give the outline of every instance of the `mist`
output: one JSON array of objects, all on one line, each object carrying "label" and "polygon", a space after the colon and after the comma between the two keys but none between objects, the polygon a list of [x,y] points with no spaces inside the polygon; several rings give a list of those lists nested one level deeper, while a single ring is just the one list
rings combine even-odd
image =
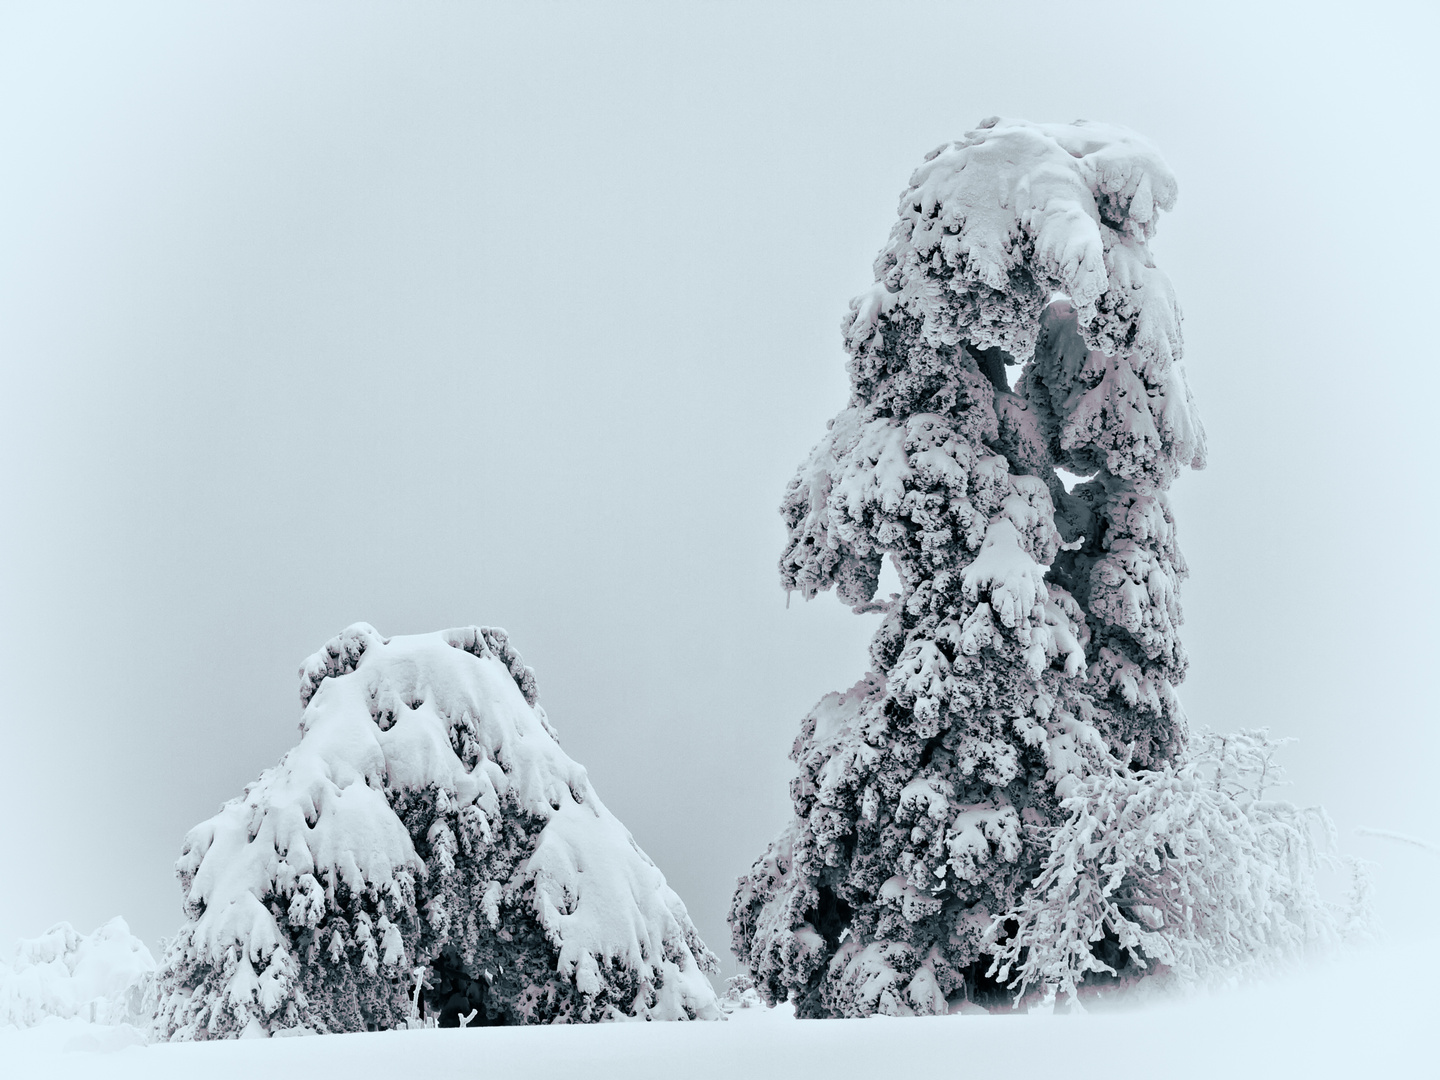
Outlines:
[{"label": "mist", "polygon": [[297,741],[299,663],[352,621],[400,635],[474,624],[503,626],[537,676],[540,702],[602,798],[664,872],[729,970],[726,912],[733,884],[787,818],[790,742],[816,699],[861,677],[875,617],[856,617],[832,596],[788,603],[777,576],[784,484],[849,395],[838,324],[851,296],[867,287],[908,176],[927,151],[992,115],[1124,123],[1161,147],[1182,188],[1153,245],[1185,308],[1186,370],[1209,435],[1210,463],[1171,491],[1191,576],[1183,594],[1191,671],[1180,691],[1192,724],[1292,737],[1289,798],[1328,807],[1349,850],[1376,861],[1383,911],[1401,911],[1435,861],[1359,827],[1434,840],[1436,530],[1437,376],[1428,312],[1438,291],[1433,5],[1010,5],[186,5],[0,6],[0,815],[0,942],[66,920],[86,930],[119,913],[152,945],[181,923],[173,864],[184,836]]}]

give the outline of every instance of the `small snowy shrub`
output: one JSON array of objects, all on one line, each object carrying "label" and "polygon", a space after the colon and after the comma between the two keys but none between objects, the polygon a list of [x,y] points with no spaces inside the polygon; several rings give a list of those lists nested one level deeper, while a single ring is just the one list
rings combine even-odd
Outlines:
[{"label": "small snowy shrub", "polygon": [[[1083,987],[1129,982],[1156,970],[1186,984],[1223,982],[1271,967],[1365,932],[1369,922],[1363,868],[1334,854],[1333,827],[1323,811],[1264,798],[1267,787],[1281,781],[1272,743],[1261,730],[1204,735],[1183,762],[1136,774],[1117,768],[1088,776],[1062,804],[1070,816],[1050,833],[1050,855],[1030,894],[1007,915],[1013,928],[994,955],[999,977],[1021,993],[1038,986],[1048,1001],[1060,992],[1075,1000]],[[1322,899],[1316,874],[1324,868],[1347,869],[1353,879],[1349,903],[1337,906]]]},{"label": "small snowy shrub", "polygon": [[144,1024],[148,1022],[147,998],[154,976],[155,962],[147,947],[132,935],[124,919],[117,917],[87,936],[79,934],[69,923],[59,923],[38,938],[19,941],[7,957],[0,958],[0,1025],[30,1026],[47,1017],[78,1018],[101,1024]]},{"label": "small snowy shrub", "polygon": [[728,1015],[747,1009],[762,1009],[766,1007],[766,1003],[756,988],[753,978],[747,974],[742,973],[727,980],[726,989],[719,999],[722,1011]]},{"label": "small snowy shrub", "polygon": [[327,644],[301,669],[301,742],[217,815],[190,832],[178,867],[188,919],[164,956],[159,979],[159,1034],[177,1040],[296,1030],[339,1032],[404,1026],[411,1015],[416,968],[423,968],[423,1005],[444,1024],[472,1014],[476,1024],[717,1017],[717,1000],[704,974],[715,965],[675,892],[595,794],[583,769],[563,753],[536,698],[534,677],[500,630],[473,628],[387,639],[360,623]]},{"label": "small snowy shrub", "polygon": [[[869,290],[853,301],[843,328],[852,396],[790,484],[781,509],[789,533],[780,568],[782,584],[809,598],[830,587],[857,612],[884,613],[870,648],[872,668],[851,690],[826,696],[803,722],[794,746],[793,819],[737,886],[731,909],[732,944],[767,999],[794,999],[798,1016],[931,1013],[1006,1002],[1036,978],[1065,985],[1105,969],[1106,948],[1128,949],[1152,915],[1145,904],[1121,926],[1117,911],[1150,888],[1184,906],[1202,888],[1249,888],[1249,898],[1213,897],[1214,911],[1185,913],[1152,943],[1182,973],[1224,966],[1231,952],[1288,946],[1313,930],[1304,862],[1313,856],[1293,814],[1256,799],[1199,793],[1176,687],[1186,674],[1178,590],[1186,574],[1166,490],[1183,469],[1204,466],[1205,440],[1183,373],[1179,304],[1148,248],[1160,213],[1173,205],[1177,183],[1153,147],[1122,127],[992,120],[931,154],[913,175]],[[1109,863],[1134,869],[1109,909],[1076,884],[1094,817],[1125,822]],[[1212,829],[1234,865],[1212,880],[1188,858],[1199,842],[1174,850],[1182,829]],[[900,581],[898,595],[874,598],[885,559]],[[1193,945],[1210,934],[1233,935],[1233,945]],[[1282,917],[1284,926],[1236,925]],[[995,976],[1018,969],[1014,987]]]}]

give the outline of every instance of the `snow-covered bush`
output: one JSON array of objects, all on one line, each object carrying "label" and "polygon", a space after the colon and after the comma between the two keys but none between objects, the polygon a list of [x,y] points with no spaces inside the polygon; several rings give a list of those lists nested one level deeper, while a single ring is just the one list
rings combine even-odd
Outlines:
[{"label": "snow-covered bush", "polygon": [[[885,613],[871,646],[872,671],[847,692],[827,695],[805,721],[794,747],[793,820],[738,885],[730,913],[734,948],[770,999],[793,997],[800,1016],[943,1012],[973,1001],[1006,1002],[1018,988],[996,983],[997,957],[1019,958],[1015,926],[1035,928],[1069,864],[1056,859],[1086,811],[1140,793],[1178,822],[1186,778],[1187,729],[1175,688],[1185,674],[1178,587],[1186,572],[1165,490],[1183,468],[1204,466],[1205,440],[1181,367],[1180,309],[1148,248],[1160,212],[1173,206],[1177,184],[1155,150],[1128,130],[1099,124],[1047,125],[993,120],[928,156],[900,200],[899,218],[875,265],[875,286],[854,301],[843,324],[852,397],[791,483],[781,509],[789,532],[781,583],[808,598],[831,587],[858,612]],[[1266,838],[1234,849],[1261,876],[1281,825],[1260,825],[1269,803],[1208,800],[1195,813],[1254,815],[1234,827]],[[875,601],[883,559],[891,560],[900,594]],[[1263,903],[1235,917],[1265,919],[1271,909]],[[1200,937],[1221,927],[1196,922],[1188,928]],[[1024,363],[1013,388],[1006,368]],[[1083,477],[1071,492],[1063,474]]]},{"label": "snow-covered bush", "polygon": [[301,740],[275,767],[188,835],[178,867],[188,919],[161,961],[158,1028],[162,1037],[188,1039],[296,1029],[331,1032],[403,1026],[411,1013],[416,968],[424,968],[424,1005],[445,1023],[475,1007],[477,1024],[717,1017],[717,999],[704,973],[715,963],[664,877],[597,797],[583,769],[563,753],[536,696],[534,677],[500,630],[473,627],[411,637],[383,638],[369,625],[355,624],[301,667]]},{"label": "snow-covered bush", "polygon": [[47,1017],[77,1018],[103,1024],[145,1024],[148,1020],[146,999],[154,977],[155,962],[148,948],[132,934],[123,918],[116,917],[87,936],[79,933],[68,923],[60,922],[38,938],[18,941],[6,957],[0,957],[0,1025],[30,1026]]},{"label": "snow-covered bush", "polygon": [[750,1009],[762,1009],[766,1007],[766,1003],[757,989],[753,978],[744,972],[727,980],[726,987],[719,999],[721,1009],[727,1016]]},{"label": "snow-covered bush", "polygon": [[[1368,932],[1368,882],[1363,867],[1334,853],[1334,829],[1324,811],[1266,798],[1266,790],[1282,779],[1265,731],[1243,731],[1223,736],[1206,733],[1180,763],[1134,774],[1120,767],[1088,776],[1062,804],[1070,816],[1051,832],[1049,857],[1031,892],[1008,914],[1013,929],[994,954],[999,978],[1012,981],[1020,993],[1037,986],[1049,1000],[1059,992],[1075,1000],[1084,984],[1100,988],[1158,972],[1187,984],[1232,980]],[[1317,875],[1325,867],[1349,873],[1352,887],[1345,903],[1325,901]]]}]

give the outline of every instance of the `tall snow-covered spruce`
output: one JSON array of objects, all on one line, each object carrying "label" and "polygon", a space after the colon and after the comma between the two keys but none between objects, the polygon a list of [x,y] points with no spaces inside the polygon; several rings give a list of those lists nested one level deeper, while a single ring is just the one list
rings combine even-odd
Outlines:
[{"label": "tall snow-covered spruce", "polygon": [[720,1010],[705,972],[715,963],[662,874],[596,796],[584,770],[562,751],[537,697],[534,678],[500,630],[473,627],[411,637],[386,638],[359,623],[332,640],[301,668],[301,740],[282,760],[188,836],[178,866],[188,919],[165,953],[158,979],[158,1033],[171,1039],[201,1039],[290,1030],[338,1032],[403,1026],[419,979],[421,1006],[445,1024],[577,1022],[632,1017],[651,1019],[716,1018]]},{"label": "tall snow-covered spruce", "polygon": [[[804,722],[794,748],[793,821],[739,883],[730,915],[735,949],[770,998],[794,998],[800,1016],[932,1013],[1008,998],[993,963],[1018,925],[1060,829],[1089,778],[1165,767],[1186,749],[1186,729],[1174,689],[1185,671],[1177,590],[1185,572],[1164,490],[1183,467],[1203,465],[1204,440],[1181,369],[1180,316],[1171,287],[1147,249],[1159,212],[1172,207],[1177,185],[1155,149],[1126,129],[1097,124],[1049,125],[995,119],[927,156],[900,201],[899,219],[876,263],[874,287],[853,301],[843,325],[853,395],[790,485],[782,509],[790,537],[780,565],[783,585],[809,598],[832,586],[857,611],[885,612],[870,649],[873,669],[850,690],[826,696]],[[882,562],[888,555],[902,587],[897,597],[875,602]],[[1069,492],[1058,469],[1089,478]],[[1006,368],[1026,365],[1013,387]]]}]

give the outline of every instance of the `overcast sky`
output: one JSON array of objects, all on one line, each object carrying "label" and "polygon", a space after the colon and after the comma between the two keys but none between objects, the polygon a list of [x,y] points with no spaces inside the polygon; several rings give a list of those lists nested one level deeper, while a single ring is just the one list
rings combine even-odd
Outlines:
[{"label": "overcast sky", "polygon": [[1128,124],[1161,147],[1181,185],[1153,249],[1184,304],[1188,375],[1210,436],[1210,467],[1176,482],[1191,672],[1182,694],[1193,723],[1300,737],[1288,757],[1297,800],[1323,803],[1393,891],[1414,851],[1352,835],[1364,825],[1440,841],[1436,812],[1436,360],[1434,298],[1438,292],[1435,5],[1143,4],[754,5],[116,4],[78,6],[0,3],[0,945],[65,918],[84,931],[119,913],[152,945],[182,921],[173,867],[184,835],[297,741],[299,662],[353,620],[395,635],[477,623],[508,628],[569,751],[686,901],[705,939],[728,960],[730,888],[786,818],[789,744],[816,699],[859,678],[874,625],[828,597],[787,605],[777,577],[783,486],[847,396],[838,321],[867,283],[909,174],[927,151],[991,115]]}]

